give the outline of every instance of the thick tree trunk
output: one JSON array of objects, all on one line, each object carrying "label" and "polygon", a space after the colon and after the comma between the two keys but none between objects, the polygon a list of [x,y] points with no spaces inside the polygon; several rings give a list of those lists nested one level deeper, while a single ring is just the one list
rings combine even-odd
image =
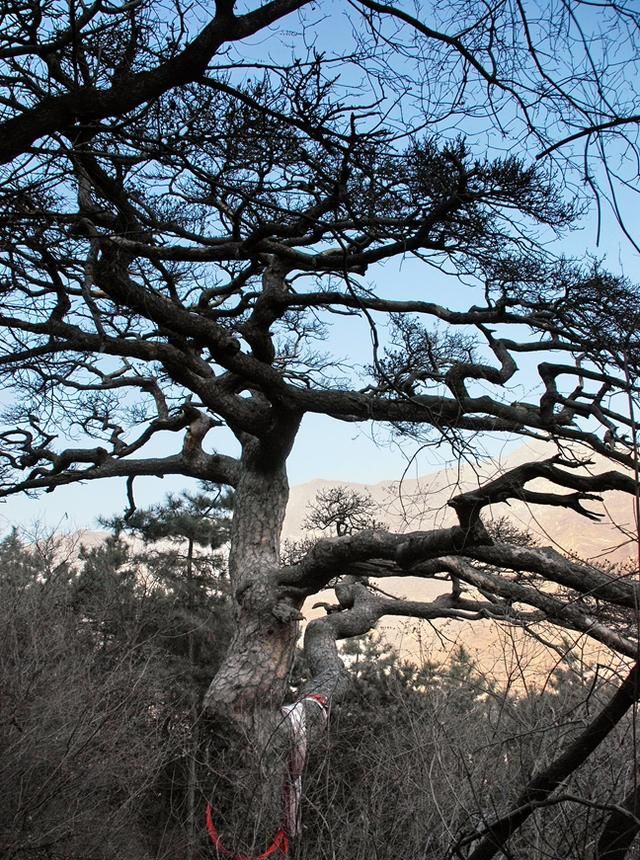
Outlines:
[{"label": "thick tree trunk", "polygon": [[259,854],[269,842],[281,823],[283,786],[286,778],[289,749],[289,732],[280,710],[285,694],[299,631],[300,606],[279,595],[276,576],[280,565],[280,540],[288,497],[288,485],[283,458],[276,457],[255,439],[243,439],[242,476],[236,489],[229,564],[230,577],[235,601],[235,631],[221,666],[206,693],[204,705],[216,728],[210,777],[213,812],[226,848]]},{"label": "thick tree trunk", "polygon": [[224,660],[205,696],[205,707],[209,712],[248,717],[256,709],[272,708],[281,703],[285,691],[299,630],[299,606],[280,598],[275,578],[280,564],[280,542],[289,491],[284,463],[269,463],[256,440],[244,444],[242,476],[236,490],[229,562],[229,572],[235,600],[235,631]]}]

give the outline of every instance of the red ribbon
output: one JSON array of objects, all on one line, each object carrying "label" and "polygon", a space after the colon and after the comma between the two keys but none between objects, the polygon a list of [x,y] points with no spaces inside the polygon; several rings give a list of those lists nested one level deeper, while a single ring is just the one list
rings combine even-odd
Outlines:
[{"label": "red ribbon", "polygon": [[218,855],[230,858],[233,860],[266,860],[278,851],[285,857],[288,855],[288,838],[286,834],[282,829],[278,830],[271,843],[267,849],[258,856],[251,855],[237,854],[225,848],[221,840],[213,819],[213,810],[211,804],[207,801],[205,816],[206,827],[209,835]]},{"label": "red ribbon", "polygon": [[313,700],[319,703],[326,712],[328,709],[328,702],[327,698],[323,695],[318,693],[312,693],[305,696],[304,698]]},{"label": "red ribbon", "polygon": [[[276,833],[269,847],[259,855],[251,855],[237,854],[224,847],[213,819],[213,809],[209,801],[206,805],[205,818],[206,828],[218,855],[235,860],[265,860],[279,851],[284,858],[288,856],[289,842],[289,836],[295,836],[299,825],[299,809],[295,795],[294,781],[301,776],[304,763],[297,762],[293,748],[290,755],[288,778],[283,789],[283,804],[284,810],[283,825]],[[314,693],[303,697],[313,701],[320,705],[326,718],[328,713],[328,700],[321,694]],[[292,804],[295,811],[291,811]]]}]

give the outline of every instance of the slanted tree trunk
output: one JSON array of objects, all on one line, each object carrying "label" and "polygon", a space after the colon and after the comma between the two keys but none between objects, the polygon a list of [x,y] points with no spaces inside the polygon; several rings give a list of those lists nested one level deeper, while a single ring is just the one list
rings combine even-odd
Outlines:
[{"label": "slanted tree trunk", "polygon": [[[485,834],[469,855],[468,860],[490,860],[502,852],[503,846],[534,812],[538,805],[553,793],[563,781],[578,769],[610,733],[634,704],[640,700],[640,663],[635,663],[623,682],[602,710],[553,762],[533,777],[518,798],[512,809],[489,826]],[[614,854],[610,857],[625,856]]]},{"label": "slanted tree trunk", "polygon": [[606,823],[599,840],[596,856],[597,860],[625,860],[640,830],[640,785],[638,785],[626,796],[623,802],[617,809],[613,810]]}]

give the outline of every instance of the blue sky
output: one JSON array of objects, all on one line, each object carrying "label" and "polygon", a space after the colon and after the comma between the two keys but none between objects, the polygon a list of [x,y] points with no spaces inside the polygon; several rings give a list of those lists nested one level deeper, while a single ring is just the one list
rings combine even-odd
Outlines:
[{"label": "blue sky", "polygon": [[[289,462],[290,483],[296,484],[319,478],[367,483],[398,479],[408,467],[412,475],[437,469],[446,457],[446,451],[429,449],[418,451],[416,444],[391,442],[386,430],[365,425],[346,424],[321,416],[307,415]],[[95,527],[98,515],[107,516],[121,512],[126,504],[124,481],[120,478],[78,486],[64,487],[38,498],[13,497],[0,504],[0,528],[42,520],[51,526],[59,526],[65,530],[80,527]],[[605,204],[599,247],[596,247],[596,222],[593,210],[583,221],[579,229],[558,244],[558,250],[569,256],[580,256],[586,252],[606,257],[606,266],[614,271],[622,271],[633,280],[640,280],[640,269],[636,253],[623,235]],[[367,280],[377,282],[384,292],[391,293],[397,282],[401,282],[403,297],[421,297],[465,307],[481,300],[460,287],[452,288],[452,283],[417,261],[408,260],[400,266],[391,264],[372,272]],[[330,338],[332,351],[356,366],[370,362],[370,333],[364,320],[348,319],[348,325],[337,317]],[[156,503],[168,492],[175,492],[188,485],[183,478],[147,479],[136,480],[136,500],[140,506]],[[334,50],[340,51],[349,38],[345,21],[326,16],[319,29],[330,33]],[[264,59],[265,38],[263,34],[251,41],[249,51]],[[287,38],[296,39],[297,22],[292,19],[289,37],[285,31],[280,50],[288,55]],[[622,206],[632,213],[638,202],[630,193],[622,201]],[[489,451],[504,442],[490,439],[486,444]],[[478,124],[478,142],[486,135],[486,122],[482,133]],[[330,4],[321,9],[336,12],[339,6]],[[304,14],[313,18],[321,13],[309,9]],[[222,444],[218,450],[231,453],[228,444]],[[271,56],[277,40],[268,42]],[[494,138],[496,147],[508,142]],[[176,448],[176,440],[172,440],[171,450]]]},{"label": "blue sky", "polygon": [[[447,461],[447,449],[421,448],[411,441],[392,441],[386,428],[363,424],[343,423],[320,415],[306,415],[289,463],[289,478],[292,485],[319,478],[368,484],[398,479],[406,472],[410,478],[439,468]],[[121,513],[126,505],[125,484],[124,479],[110,479],[77,486],[63,487],[37,498],[13,497],[0,504],[0,530],[4,531],[13,525],[26,526],[38,522],[67,531],[79,528],[96,528],[98,517]],[[473,303],[473,291],[460,287],[453,291],[453,281],[445,280],[431,269],[416,261],[407,261],[401,266],[387,266],[371,273],[371,278],[384,293],[401,282],[403,295],[427,297],[432,300],[468,306]],[[607,265],[615,271],[624,270],[627,276],[640,281],[640,268],[635,252],[612,221],[603,232],[600,247],[595,248],[595,220],[589,215],[582,227],[560,243],[563,253],[578,255],[586,250],[606,257]],[[370,355],[370,333],[365,321],[350,317],[345,320],[338,317],[331,334],[331,345],[336,354],[355,364],[366,364]],[[135,485],[136,502],[142,507],[157,503],[168,493],[196,485],[182,478],[170,476],[163,479],[138,478]],[[221,452],[234,453],[234,442],[229,434],[223,438],[224,431],[213,431],[211,441]],[[490,454],[504,448],[505,438],[497,437],[484,440],[485,450]],[[176,448],[176,440],[172,439],[170,451]]]}]

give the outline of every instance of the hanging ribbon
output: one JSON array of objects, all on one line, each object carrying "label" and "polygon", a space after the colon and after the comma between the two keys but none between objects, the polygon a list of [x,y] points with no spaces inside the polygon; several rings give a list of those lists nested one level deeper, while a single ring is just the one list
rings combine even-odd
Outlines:
[{"label": "hanging ribbon", "polygon": [[278,830],[271,843],[267,849],[259,855],[251,855],[237,854],[225,848],[221,840],[213,819],[213,810],[211,804],[207,801],[205,817],[206,829],[215,848],[218,855],[236,860],[266,860],[277,852],[286,858],[288,853],[288,839],[286,834],[283,829]]},{"label": "hanging ribbon", "polygon": [[301,834],[301,814],[302,780],[307,751],[307,739],[305,701],[313,702],[320,707],[325,721],[328,717],[328,703],[324,696],[317,694],[310,694],[294,704],[284,706],[281,711],[287,721],[289,729],[290,747],[287,778],[283,790],[283,828],[292,840]]},{"label": "hanging ribbon", "polygon": [[309,694],[294,704],[283,706],[281,712],[288,725],[289,735],[289,754],[287,775],[283,789],[282,803],[283,807],[282,824],[267,849],[259,855],[249,855],[237,854],[224,847],[213,819],[213,809],[210,802],[206,803],[205,822],[207,831],[218,855],[236,860],[266,860],[278,852],[286,858],[288,854],[289,840],[298,837],[301,832],[301,814],[302,778],[307,752],[307,738],[305,702],[313,702],[321,709],[324,720],[328,721],[328,703],[326,698],[320,694]]}]

